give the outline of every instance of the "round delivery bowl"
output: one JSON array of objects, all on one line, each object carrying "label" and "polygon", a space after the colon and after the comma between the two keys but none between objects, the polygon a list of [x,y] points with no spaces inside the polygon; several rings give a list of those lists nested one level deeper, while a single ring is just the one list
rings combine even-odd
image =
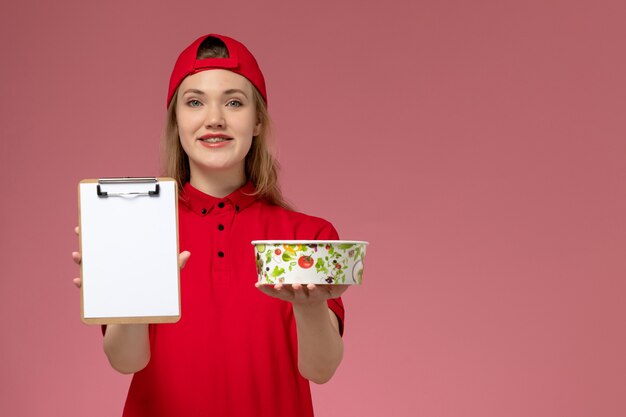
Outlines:
[{"label": "round delivery bowl", "polygon": [[296,283],[324,285],[341,284],[346,285],[361,284],[367,242],[361,241],[327,240],[256,240],[251,242],[255,248],[255,253],[258,281],[264,284],[292,284]]}]

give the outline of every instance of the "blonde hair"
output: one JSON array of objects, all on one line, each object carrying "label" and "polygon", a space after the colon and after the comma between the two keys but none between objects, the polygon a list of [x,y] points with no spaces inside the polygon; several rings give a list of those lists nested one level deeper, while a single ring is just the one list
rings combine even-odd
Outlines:
[{"label": "blonde hair", "polygon": [[[269,144],[270,130],[271,123],[265,102],[262,96],[256,88],[252,85],[253,99],[261,126],[261,132],[253,138],[251,147],[245,159],[245,176],[256,187],[255,195],[269,203],[293,210],[290,204],[286,201],[281,192],[278,179],[279,163],[272,154]],[[163,163],[164,175],[173,178],[177,181],[180,190],[190,179],[190,169],[188,156],[184,151],[180,142],[176,118],[177,90],[168,107],[163,139]],[[214,57],[228,58],[228,51],[220,40],[215,38],[207,38],[200,47],[197,54],[199,59]]]}]

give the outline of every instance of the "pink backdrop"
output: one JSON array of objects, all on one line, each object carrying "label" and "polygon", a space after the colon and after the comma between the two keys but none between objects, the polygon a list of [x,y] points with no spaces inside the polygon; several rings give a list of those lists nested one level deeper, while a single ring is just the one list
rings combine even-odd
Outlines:
[{"label": "pink backdrop", "polygon": [[313,388],[317,416],[509,416],[626,416],[625,274],[626,270],[626,150],[624,112],[626,105],[625,10],[623,1],[472,1],[452,0],[269,2],[106,2],[21,0],[0,5],[1,184],[0,416],[116,416],[121,410],[130,378],[114,373],[102,352],[100,331],[79,321],[79,294],[70,281],[78,272],[69,255],[78,245],[72,230],[77,221],[76,184],[83,177],[156,175],[168,76],[179,49],[208,30],[230,34],[250,45],[266,74],[286,193],[302,211],[331,219],[343,238],[370,240],[364,285],[347,292],[346,357],[331,383]]}]

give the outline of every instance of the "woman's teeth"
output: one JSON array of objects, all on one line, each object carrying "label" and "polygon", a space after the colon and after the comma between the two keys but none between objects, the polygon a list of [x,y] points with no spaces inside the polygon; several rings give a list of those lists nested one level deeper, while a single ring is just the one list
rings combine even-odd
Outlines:
[{"label": "woman's teeth", "polygon": [[225,141],[230,140],[229,138],[213,137],[215,138],[209,138],[201,139],[201,141],[209,143],[217,143]]}]

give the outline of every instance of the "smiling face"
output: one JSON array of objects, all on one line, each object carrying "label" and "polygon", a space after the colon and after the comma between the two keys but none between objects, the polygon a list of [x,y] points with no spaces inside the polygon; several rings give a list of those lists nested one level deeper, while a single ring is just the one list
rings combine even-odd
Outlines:
[{"label": "smiling face", "polygon": [[181,145],[188,157],[191,177],[205,177],[214,174],[231,176],[245,182],[245,158],[252,144],[253,136],[258,135],[261,129],[253,94],[253,87],[247,79],[230,71],[219,69],[214,69],[200,72],[186,77],[178,88],[176,108],[176,118]]}]

